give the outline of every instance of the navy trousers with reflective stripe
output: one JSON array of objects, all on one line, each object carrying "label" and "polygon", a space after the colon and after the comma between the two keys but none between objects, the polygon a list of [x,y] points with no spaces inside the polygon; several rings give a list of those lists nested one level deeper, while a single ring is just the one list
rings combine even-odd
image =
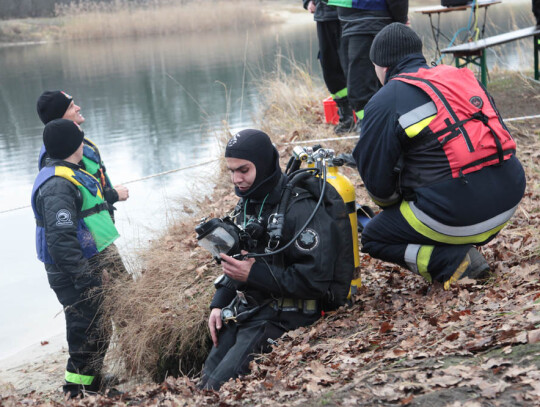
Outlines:
[{"label": "navy trousers with reflective stripe", "polygon": [[86,292],[79,290],[72,286],[53,288],[60,302],[64,308],[66,323],[66,330],[69,354],[66,371],[86,376],[94,376],[101,371],[103,360],[109,344],[109,337],[103,333],[101,306],[102,295],[99,290],[93,290]]},{"label": "navy trousers with reflective stripe", "polygon": [[430,245],[435,246],[430,258],[427,270],[434,281],[444,282],[451,276],[461,262],[472,245],[445,245],[424,236],[414,230],[407,222],[399,210],[399,205],[394,205],[374,217],[367,225],[362,233],[362,251],[377,259],[397,264],[403,267],[409,268],[405,262],[405,252],[409,244]]}]

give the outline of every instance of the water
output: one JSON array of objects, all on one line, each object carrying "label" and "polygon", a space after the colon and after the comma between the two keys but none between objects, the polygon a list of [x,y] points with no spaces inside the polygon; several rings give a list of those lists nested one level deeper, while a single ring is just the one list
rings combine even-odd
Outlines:
[{"label": "water", "polygon": [[[321,76],[316,59],[317,50],[314,24],[306,13],[300,23],[284,25],[234,34],[221,33],[152,39],[64,43],[0,48],[0,200],[0,212],[28,205],[31,187],[37,172],[37,157],[41,144],[42,125],[36,114],[35,101],[43,90],[62,89],[73,95],[86,120],[83,127],[87,136],[99,146],[113,183],[119,184],[157,173],[212,160],[219,154],[220,148],[212,128],[220,128],[222,120],[227,120],[233,130],[251,126],[261,100],[256,84],[273,73],[277,53],[291,54],[300,62],[313,67],[314,75]],[[0,213],[0,252],[3,258],[0,273],[0,359],[21,349],[64,331],[64,320],[61,308],[47,282],[43,266],[35,257],[33,216],[30,208]],[[208,178],[217,169],[215,163],[130,184],[130,200],[117,204],[117,226],[122,236],[118,241],[119,248],[129,264],[136,262],[135,247],[143,247],[163,229],[174,214],[178,199],[212,191]],[[508,7],[512,12],[519,27],[531,26],[530,2],[508,4],[492,7],[489,13],[491,25],[503,31],[509,28]],[[520,53],[511,47],[509,52],[501,54],[496,61],[514,68],[521,66],[520,58],[526,54],[532,67],[532,50]],[[427,42],[431,35],[427,17],[411,12],[412,24]],[[467,23],[467,13],[462,13],[443,23],[443,29],[452,30]]]}]

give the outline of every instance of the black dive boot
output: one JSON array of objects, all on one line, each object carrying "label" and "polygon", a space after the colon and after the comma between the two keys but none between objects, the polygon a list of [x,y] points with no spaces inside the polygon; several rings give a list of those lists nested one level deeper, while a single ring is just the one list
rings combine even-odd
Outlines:
[{"label": "black dive boot", "polygon": [[350,107],[347,96],[343,98],[337,99],[335,101],[338,107],[339,123],[335,126],[334,131],[337,134],[342,134],[350,132],[354,130],[355,125],[352,108]]}]

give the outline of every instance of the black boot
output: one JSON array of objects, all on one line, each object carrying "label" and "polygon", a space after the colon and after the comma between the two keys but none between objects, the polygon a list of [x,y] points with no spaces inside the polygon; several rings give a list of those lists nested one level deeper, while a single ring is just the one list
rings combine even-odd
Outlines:
[{"label": "black boot", "polygon": [[353,131],[355,125],[352,108],[350,107],[347,96],[343,98],[337,99],[335,101],[338,107],[339,123],[335,126],[334,131],[337,134],[342,134],[347,133]]}]

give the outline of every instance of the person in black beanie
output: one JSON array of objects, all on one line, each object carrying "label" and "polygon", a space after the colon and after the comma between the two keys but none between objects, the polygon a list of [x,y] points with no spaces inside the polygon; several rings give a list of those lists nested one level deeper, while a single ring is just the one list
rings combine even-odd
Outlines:
[{"label": "person in black beanie", "polygon": [[102,299],[101,293],[104,276],[128,275],[113,243],[119,236],[110,216],[101,185],[97,179],[82,169],[79,164],[83,155],[84,133],[76,122],[64,119],[54,119],[45,126],[43,133],[43,141],[49,156],[46,164],[40,171],[34,183],[31,201],[36,223],[36,248],[38,259],[44,263],[49,283],[64,309],[69,356],[65,373],[64,393],[70,398],[101,390],[103,384],[101,370],[111,331],[110,321],[103,318]]},{"label": "person in black beanie", "polygon": [[[99,180],[104,191],[106,201],[110,206],[110,213],[114,220],[114,208],[113,204],[119,201],[126,201],[129,197],[129,192],[128,188],[122,185],[117,185],[113,187],[100,154],[98,147],[91,141],[85,138],[84,141],[85,144],[83,157],[81,163],[84,169]],[[74,103],[72,96],[62,91],[57,90],[53,91],[44,91],[40,96],[37,101],[36,107],[39,118],[45,125],[53,120],[62,118],[73,121],[78,125],[84,123],[85,119],[80,112],[81,108]],[[44,145],[41,149],[38,161],[38,166],[41,170],[49,156],[48,151]]]},{"label": "person in black beanie", "polygon": [[[223,274],[215,283],[216,291],[210,306],[211,311],[208,324],[214,345],[204,365],[200,387],[217,390],[225,382],[249,371],[249,364],[255,353],[269,351],[271,342],[287,331],[311,324],[321,316],[321,299],[326,296],[330,288],[335,270],[354,270],[354,262],[349,220],[345,207],[343,223],[334,219],[324,210],[319,210],[306,228],[302,228],[316,207],[317,198],[296,185],[285,215],[283,234],[279,247],[289,243],[297,233],[301,232],[297,239],[280,254],[254,258],[237,258],[220,253]],[[243,253],[264,253],[270,242],[267,232],[269,218],[277,211],[287,179],[279,165],[279,155],[268,135],[259,130],[249,129],[241,131],[229,140],[225,150],[225,158],[236,193],[240,198],[232,217],[242,231]],[[347,231],[344,240],[339,234],[340,229]]]},{"label": "person in black beanie", "polygon": [[383,210],[368,223],[362,234],[362,251],[384,261],[395,263],[420,275],[428,282],[439,281],[446,290],[461,278],[483,279],[489,271],[489,264],[476,247],[491,241],[510,220],[524,194],[526,181],[523,169],[515,154],[516,145],[496,107],[493,99],[470,71],[445,65],[429,67],[422,53],[422,41],[410,27],[395,22],[381,30],[374,40],[369,54],[378,77],[383,86],[366,106],[364,122],[359,140],[353,152],[359,172],[371,197]]}]

